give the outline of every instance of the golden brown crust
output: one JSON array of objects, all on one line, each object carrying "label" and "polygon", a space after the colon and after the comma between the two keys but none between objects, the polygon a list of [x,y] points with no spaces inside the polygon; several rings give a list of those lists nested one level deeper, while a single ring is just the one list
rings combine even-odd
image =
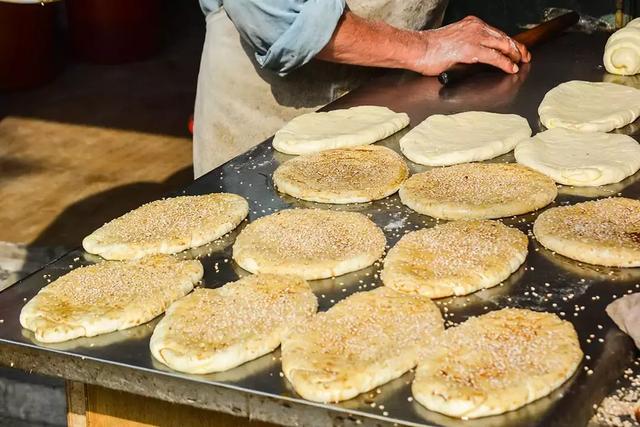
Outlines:
[{"label": "golden brown crust", "polygon": [[282,358],[283,372],[300,395],[307,399],[320,402],[339,401],[349,399],[398,377],[415,365],[421,348],[428,347],[443,330],[443,319],[436,305],[427,298],[402,294],[384,286],[368,292],[359,292],[339,302],[326,312],[318,313],[311,321],[300,326],[282,342]]},{"label": "golden brown crust", "polygon": [[528,239],[522,232],[496,221],[482,220],[460,221],[446,223],[430,228],[408,233],[390,250],[385,260],[381,278],[385,285],[402,292],[415,293],[432,298],[439,298],[454,295],[465,295],[478,290],[495,286],[510,276],[524,262],[527,253]]},{"label": "golden brown crust", "polygon": [[296,276],[259,274],[249,276],[215,289],[198,289],[188,296],[181,299],[172,305],[155,329],[150,341],[150,349],[155,358],[176,370],[189,373],[205,373],[225,371],[274,350],[280,343],[284,335],[294,326],[309,319],[317,311],[317,301],[307,282]]},{"label": "golden brown crust", "polygon": [[640,201],[620,197],[585,202],[570,206],[555,207],[544,212],[535,220],[533,232],[540,243],[549,249],[567,257],[592,264],[625,267],[640,267]]},{"label": "golden brown crust", "polygon": [[552,202],[557,194],[556,184],[550,178],[521,165],[510,163],[469,163],[434,169],[412,176],[401,186],[399,194],[403,203],[419,213],[443,219],[489,219],[524,214],[541,208]]},{"label": "golden brown crust", "polygon": [[459,326],[445,330],[438,344],[426,352],[419,363],[412,391],[417,401],[431,410],[455,417],[474,418],[498,414],[516,409],[550,393],[572,376],[583,356],[575,329],[572,324],[550,313],[542,313],[524,309],[503,309],[470,319]]},{"label": "golden brown crust", "polygon": [[279,191],[304,200],[326,203],[361,203],[384,198],[396,192],[400,186],[409,176],[409,169],[400,155],[386,147],[371,145],[351,148],[328,150],[313,154],[298,157],[288,161],[276,169],[273,176],[274,182]]},{"label": "golden brown crust", "polygon": [[45,287],[23,307],[20,316],[20,323],[27,329],[34,331],[36,339],[43,342],[60,342],[83,336],[92,336],[132,327],[149,321],[162,313],[174,301],[191,291],[195,283],[202,279],[203,269],[201,264],[198,260],[181,261],[169,256],[156,256],[128,262],[107,261],[73,270]]},{"label": "golden brown crust", "polygon": [[92,233],[83,240],[83,246],[87,252],[99,255],[107,259],[136,259],[155,254],[171,254],[203,245],[217,239],[237,227],[248,214],[248,202],[240,196],[229,193],[215,193],[201,196],[183,196],[158,200],[144,205],[104,225]]},{"label": "golden brown crust", "polygon": [[371,220],[359,213],[312,209],[288,209],[259,219],[246,226],[236,240],[233,249],[233,258],[243,268],[253,273],[295,274],[309,280],[331,277],[364,268],[372,264],[383,255],[386,242],[384,234]]}]

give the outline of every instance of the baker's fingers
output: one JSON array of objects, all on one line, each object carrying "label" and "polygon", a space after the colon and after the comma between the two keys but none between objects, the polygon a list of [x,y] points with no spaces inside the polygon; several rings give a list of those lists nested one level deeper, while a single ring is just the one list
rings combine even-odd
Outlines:
[{"label": "baker's fingers", "polygon": [[[515,61],[520,62],[521,61],[527,63],[531,61],[531,55],[527,48],[521,43],[508,36],[507,34],[500,30],[487,24],[486,24],[484,28],[485,31],[488,35],[501,40],[500,44],[504,43],[504,40],[508,41],[510,53],[517,51],[517,55],[521,58]],[[513,54],[509,54],[502,49],[498,49],[500,50],[511,58],[515,60],[515,56]],[[496,48],[497,47],[489,46],[488,47]]]},{"label": "baker's fingers", "polygon": [[525,45],[516,41],[512,39],[509,39],[513,42],[520,53],[521,57],[521,61],[525,63],[529,63],[531,60],[531,53],[530,53]]},{"label": "baker's fingers", "polygon": [[488,64],[499,68],[505,72],[511,74],[516,73],[519,69],[518,65],[513,62],[509,57],[494,49],[481,46],[474,50],[470,59],[468,62],[472,63],[477,62]]},{"label": "baker's fingers", "polygon": [[500,35],[496,36],[490,34],[480,39],[480,44],[485,47],[493,49],[498,51],[504,55],[509,57],[513,62],[517,63],[521,61],[522,57],[520,52],[517,48],[514,42],[509,38],[505,36]]}]

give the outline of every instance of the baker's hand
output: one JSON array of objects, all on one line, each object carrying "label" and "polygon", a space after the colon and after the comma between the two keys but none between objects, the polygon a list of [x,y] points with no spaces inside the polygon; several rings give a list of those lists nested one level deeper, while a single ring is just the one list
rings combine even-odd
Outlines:
[{"label": "baker's hand", "polygon": [[487,24],[479,18],[469,16],[457,22],[438,29],[423,31],[419,33],[423,43],[422,52],[418,51],[413,55],[414,59],[413,64],[410,64],[410,69],[425,75],[435,76],[446,70],[456,63],[483,63],[492,65],[501,69],[507,73],[516,73],[519,69],[517,64],[521,62],[528,63],[531,59],[531,55],[525,46],[515,41],[499,30]]}]

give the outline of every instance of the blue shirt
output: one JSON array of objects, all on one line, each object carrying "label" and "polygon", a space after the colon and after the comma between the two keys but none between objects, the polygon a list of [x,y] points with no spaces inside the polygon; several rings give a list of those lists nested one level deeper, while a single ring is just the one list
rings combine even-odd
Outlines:
[{"label": "blue shirt", "polygon": [[244,40],[254,48],[256,61],[264,68],[272,70],[284,75],[309,61],[328,43],[345,8],[345,0],[199,0],[204,13],[214,12],[223,7]]}]

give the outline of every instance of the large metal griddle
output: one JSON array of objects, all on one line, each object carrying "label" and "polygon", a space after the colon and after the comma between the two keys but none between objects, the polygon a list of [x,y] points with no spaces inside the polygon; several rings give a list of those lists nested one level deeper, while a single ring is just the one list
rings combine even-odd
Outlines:
[{"label": "large metal griddle", "polygon": [[[80,372],[90,364],[108,372],[123,372],[107,379],[99,375],[84,381],[99,384],[125,384],[129,375],[144,374],[158,384],[168,381],[173,389],[192,386],[218,393],[226,389],[275,401],[292,411],[311,405],[344,414],[337,418],[343,423],[463,426],[573,426],[586,424],[598,404],[632,360],[634,353],[632,341],[618,330],[606,316],[604,309],[609,302],[626,293],[640,290],[640,269],[611,269],[581,264],[547,251],[531,237],[528,258],[523,266],[501,286],[463,297],[445,299],[437,301],[449,322],[460,322],[471,316],[509,306],[554,312],[573,323],[578,331],[582,348],[588,357],[569,381],[549,396],[508,414],[466,422],[434,413],[409,400],[412,373],[352,400],[334,405],[321,405],[300,399],[281,375],[278,351],[224,373],[198,376],[177,373],[153,360],[148,349],[149,336],[158,320],[129,330],[55,345],[43,345],[34,341],[32,334],[19,326],[18,315],[24,303],[50,281],[78,266],[94,262],[94,258],[79,250],[73,251],[0,294],[0,363],[20,365],[21,354],[39,358],[42,372],[51,373],[46,363],[68,364]],[[406,72],[392,72],[329,105],[326,110],[364,104],[384,106],[409,113],[413,126],[431,114],[478,110],[521,114],[528,119],[535,133],[541,129],[536,110],[544,94],[558,83],[574,79],[601,81],[605,73],[600,63],[605,39],[603,35],[568,34],[536,50],[533,63],[514,77],[492,72],[476,76],[455,87],[442,88],[435,78],[425,78]],[[274,151],[269,140],[196,181],[179,194],[201,194],[224,191],[240,194],[250,201],[250,221],[282,209],[301,207],[358,211],[369,215],[385,232],[389,245],[393,245],[405,232],[434,225],[436,220],[415,213],[400,204],[397,195],[374,203],[340,206],[309,203],[278,194],[270,177],[275,168],[290,157]],[[181,255],[187,257],[199,256],[205,268],[204,286],[216,287],[247,274],[231,261],[231,245],[241,227],[220,241]],[[380,285],[377,274],[382,266],[378,265],[334,279],[310,282],[323,311],[350,294]],[[638,175],[616,185],[591,189],[561,187],[553,207],[616,194],[636,198],[640,196]],[[537,213],[503,219],[529,234]],[[398,140],[405,130],[380,143],[398,151]],[[307,420],[305,425],[326,424],[328,417]],[[634,134],[636,129],[632,123],[620,132]],[[413,174],[427,168],[409,163]],[[492,161],[514,161],[511,153]],[[293,423],[283,417],[282,424]]]}]

